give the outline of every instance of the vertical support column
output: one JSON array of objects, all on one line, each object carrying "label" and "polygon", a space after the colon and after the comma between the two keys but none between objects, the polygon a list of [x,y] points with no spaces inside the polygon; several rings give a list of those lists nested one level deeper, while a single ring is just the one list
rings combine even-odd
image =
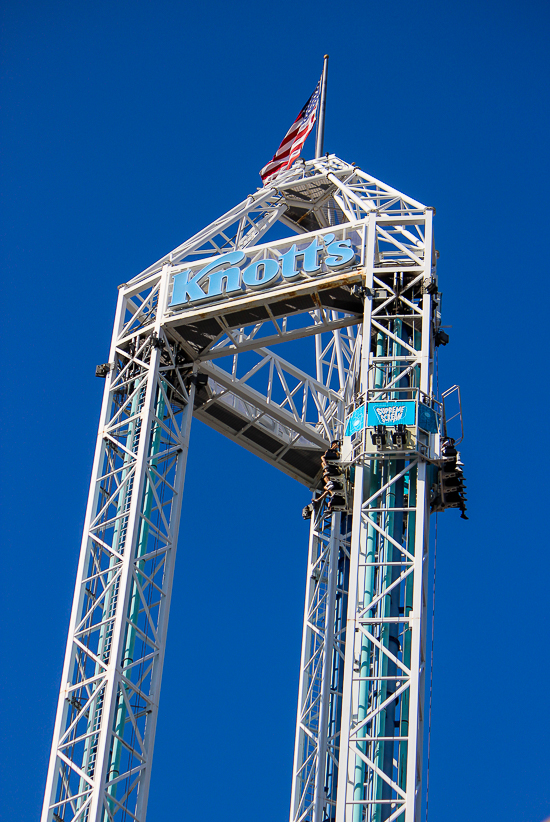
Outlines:
[{"label": "vertical support column", "polygon": [[[366,532],[362,517],[362,511],[366,469],[361,465],[356,465],[355,470],[350,562],[348,604],[346,624],[346,651],[345,655],[338,784],[336,812],[336,822],[343,822],[346,818],[346,801],[349,784],[353,785],[355,761],[350,755],[349,747],[353,705],[353,675],[357,641],[355,619],[357,606],[359,575],[359,558],[361,553],[365,554]],[[368,220],[364,253],[365,273],[364,285],[370,296],[365,297],[363,315],[361,353],[358,364],[360,393],[366,398],[369,376],[373,277],[376,246],[376,215],[372,211],[368,216]]]},{"label": "vertical support column", "polygon": [[[344,680],[336,822],[419,822],[422,778],[422,716],[425,661],[425,629],[429,491],[424,446],[418,441],[410,452],[375,446],[364,440],[365,455],[356,463]],[[427,289],[419,286],[395,308],[385,311],[381,297],[374,314],[365,306],[361,363],[361,390],[376,389],[376,397],[393,402],[401,374],[411,371],[404,358],[414,353],[420,392],[430,396],[432,385],[432,344],[431,299]],[[397,306],[404,277],[399,271],[386,274],[383,265],[375,269],[372,257],[372,275],[376,271],[377,285],[393,294]],[[423,286],[427,285],[431,275],[432,256],[431,209],[425,215]],[[375,369],[368,349],[371,337],[371,321],[376,322],[377,348],[374,358]],[[410,312],[410,320],[394,319],[392,315]],[[381,229],[382,238],[387,242],[388,233]],[[371,240],[369,254],[375,245]],[[384,437],[392,435],[387,428]]]},{"label": "vertical support column", "polygon": [[[43,822],[60,819],[66,822],[106,822],[122,810],[141,822],[145,819],[183,488],[194,392],[184,386],[176,364],[176,353],[160,328],[160,308],[164,303],[167,275],[148,283],[143,295],[120,293],[110,358],[112,369],[106,383],[53,742],[42,818]],[[132,313],[139,314],[140,299],[152,324],[144,331],[140,320],[133,326]]]},{"label": "vertical support column", "polygon": [[[73,807],[89,804],[93,781],[74,764],[65,762],[65,755],[60,750],[60,745],[67,727],[70,722],[72,673],[78,651],[71,639],[76,633],[82,612],[85,595],[85,587],[82,583],[86,576],[86,568],[89,562],[87,525],[92,521],[98,504],[99,494],[98,484],[93,479],[101,475],[100,464],[104,458],[105,444],[102,436],[102,432],[109,419],[111,402],[111,388],[114,376],[112,370],[107,377],[103,396],[98,434],[92,470],[92,478],[88,498],[84,530],[77,572],[77,581],[74,594],[70,620],[68,641],[65,654],[53,736],[53,742],[50,754],[43,809],[41,818],[42,822],[50,822],[57,807],[64,813],[64,805],[70,802]],[[119,292],[110,352],[110,362],[114,359],[116,348],[116,341],[123,324],[124,312],[124,297]],[[71,793],[69,784],[71,775],[62,779],[63,764],[70,766],[84,784]],[[58,788],[58,780],[66,783],[65,793],[67,798],[65,802],[59,799],[63,796],[63,787]]]},{"label": "vertical support column", "polygon": [[312,818],[313,822],[323,822],[325,816],[326,789],[325,780],[327,755],[329,746],[328,736],[330,732],[328,723],[331,693],[333,655],[334,651],[335,613],[338,557],[340,544],[341,513],[334,513],[331,518],[331,528],[328,549],[329,560],[327,582],[325,628],[322,658],[322,666],[317,743],[314,803]]},{"label": "vertical support column", "polygon": [[148,454],[150,433],[154,416],[160,352],[155,347],[151,353],[147,382],[144,387],[145,397],[140,414],[141,428],[133,466],[134,476],[126,529],[126,537],[120,567],[117,602],[112,629],[112,636],[106,670],[106,684],[103,700],[100,729],[97,745],[97,755],[94,774],[96,778],[90,806],[89,819],[100,821],[104,815],[104,793],[110,761],[108,742],[111,736],[118,697],[121,673],[121,655],[125,634],[125,623],[133,569],[132,564],[138,539],[138,532],[140,524],[140,512],[145,482],[145,464]]},{"label": "vertical support column", "polygon": [[417,482],[416,487],[417,503],[413,589],[413,607],[409,619],[409,627],[411,635],[411,663],[410,667],[408,749],[406,788],[406,805],[405,822],[418,822],[420,815],[422,768],[423,715],[423,683],[425,655],[424,651],[425,641],[425,578],[424,569],[427,558],[426,543],[426,463],[419,463],[417,471]]},{"label": "vertical support column", "polygon": [[354,783],[354,758],[350,757],[349,745],[354,696],[353,691],[354,686],[353,678],[357,641],[355,621],[358,593],[358,576],[359,558],[366,536],[361,516],[361,509],[363,501],[364,470],[360,469],[355,475],[350,562],[350,568],[346,630],[346,648],[344,668],[339,767],[336,813],[336,822],[345,822],[348,792]]},{"label": "vertical support column", "polygon": [[313,629],[312,620],[318,607],[317,591],[320,573],[319,563],[320,551],[318,530],[321,525],[321,510],[311,516],[308,558],[308,565],[304,611],[297,716],[295,738],[290,817],[290,822],[301,818],[304,806],[308,803],[306,791],[311,792],[311,781],[310,773],[312,765],[307,766],[312,754],[305,749],[309,747],[309,738],[306,729],[311,721],[309,717],[309,688],[313,675],[311,653],[315,638],[311,633]]},{"label": "vertical support column", "polygon": [[311,522],[302,645],[290,815],[291,822],[304,819],[320,822],[330,817],[327,807],[335,801],[327,789],[327,763],[336,764],[339,728],[338,691],[334,667],[343,648],[344,632],[339,626],[337,599],[342,596],[342,570],[340,566],[348,550],[344,515],[338,513],[330,514],[324,504],[320,504],[312,517]]},{"label": "vertical support column", "polygon": [[159,648],[158,657],[151,680],[151,691],[154,697],[151,701],[149,718],[144,739],[144,745],[148,762],[148,772],[143,780],[137,799],[136,817],[145,820],[147,808],[156,728],[158,718],[159,700],[166,645],[168,624],[175,567],[176,553],[182,509],[182,501],[189,445],[195,390],[195,385],[190,385],[188,399],[185,409],[180,433],[181,451],[177,457],[178,461],[174,488],[176,503],[172,508],[172,530],[171,549],[166,552],[164,579],[164,597],[157,624],[157,641]]},{"label": "vertical support column", "polygon": [[[429,489],[427,485],[427,464],[421,461],[418,466],[416,492],[415,566],[413,588],[413,608],[410,617],[411,639],[411,683],[409,701],[409,751],[406,783],[407,807],[405,822],[419,822],[422,796],[421,791],[423,759],[423,710],[426,652],[425,653],[427,596],[426,589],[429,539],[428,518]],[[424,293],[422,301],[422,322],[420,368],[420,391],[427,395],[431,392],[433,347],[431,318],[432,304],[430,293]],[[433,209],[425,209],[424,259],[424,282],[429,282],[432,273]]]}]

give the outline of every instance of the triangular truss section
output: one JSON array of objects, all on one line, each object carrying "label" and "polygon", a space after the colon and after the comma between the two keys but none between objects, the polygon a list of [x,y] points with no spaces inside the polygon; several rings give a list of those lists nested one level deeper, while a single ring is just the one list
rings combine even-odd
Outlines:
[{"label": "triangular truss section", "polygon": [[[353,164],[347,163],[332,155],[309,161],[299,161],[273,183],[251,195],[225,214],[177,247],[130,281],[128,285],[133,285],[162,270],[165,265],[175,265],[235,250],[246,249],[258,244],[274,224],[279,221],[296,233],[305,233],[329,227],[362,220],[373,210],[391,219],[401,217],[401,225],[423,213],[426,207],[422,204],[366,173]],[[410,239],[415,245],[418,239],[412,234]]]}]

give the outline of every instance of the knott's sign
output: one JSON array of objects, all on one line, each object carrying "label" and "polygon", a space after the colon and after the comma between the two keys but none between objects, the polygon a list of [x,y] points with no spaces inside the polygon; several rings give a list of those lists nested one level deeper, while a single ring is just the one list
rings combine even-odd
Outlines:
[{"label": "knott's sign", "polygon": [[206,261],[193,263],[191,267],[174,274],[172,280],[172,292],[168,310],[178,310],[214,302],[224,298],[234,298],[247,293],[267,290],[290,283],[326,276],[357,264],[361,257],[362,232],[353,231],[353,239],[345,238],[341,229],[338,238],[333,231],[325,234],[319,233],[305,243],[293,243],[289,248],[289,241],[280,241],[269,246],[228,252]]}]

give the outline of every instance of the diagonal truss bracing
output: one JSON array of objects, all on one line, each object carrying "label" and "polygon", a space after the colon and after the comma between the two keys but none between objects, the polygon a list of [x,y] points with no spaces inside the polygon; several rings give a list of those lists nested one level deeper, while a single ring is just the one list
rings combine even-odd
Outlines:
[{"label": "diagonal truss bracing", "polygon": [[[366,822],[411,821],[420,819],[422,792],[423,693],[424,689],[427,561],[431,460],[438,455],[439,434],[419,431],[413,448],[392,454],[377,453],[366,429],[351,439],[350,450],[355,466],[352,538],[351,542],[345,658],[336,822]],[[433,393],[433,332],[438,306],[431,252],[431,212],[425,213],[425,237],[430,243],[423,254],[408,254],[387,230],[377,227],[377,236],[393,259],[396,249],[413,260],[410,269],[400,271],[392,264],[386,272],[375,254],[366,284],[379,299],[365,302],[364,328],[370,326],[369,343],[363,342],[361,356],[362,401],[406,401],[418,396],[425,405],[436,408]]]},{"label": "diagonal truss bracing", "polygon": [[[171,591],[194,390],[186,387],[176,366],[175,353],[159,327],[159,336],[136,334],[131,347],[119,348],[116,333],[112,353],[114,366],[107,383],[99,434],[57,717],[43,819],[93,820],[145,819],[145,815]],[[119,334],[124,321],[119,310]]]},{"label": "diagonal truss bracing", "polygon": [[[437,457],[438,435],[417,431],[411,452],[391,457],[373,452],[367,429],[345,437],[346,419],[366,402],[407,398],[433,407],[433,335],[440,319],[429,209],[333,155],[295,165],[269,188],[260,190],[135,277],[120,290],[64,668],[42,821],[93,822],[145,821],[158,704],[191,419],[193,415],[314,490],[321,485],[321,456],[333,438],[343,439],[350,505],[346,511],[330,513],[323,502],[316,506],[311,523],[290,822],[412,822],[419,819],[426,573],[431,461]],[[218,299],[173,306],[173,278],[184,270],[196,270],[220,254],[245,250],[248,263],[282,259],[294,243],[300,255],[314,239],[326,255],[329,242],[351,243],[356,251],[352,264],[339,270],[305,271],[266,290],[220,294]],[[267,244],[266,234],[277,220],[298,236]]]},{"label": "diagonal truss bracing", "polygon": [[341,706],[349,566],[350,527],[351,521],[347,515],[328,511],[322,502],[311,519],[309,555],[305,605],[294,761],[294,777],[291,801],[291,821],[310,819],[318,822],[326,817],[327,810],[336,806]]}]

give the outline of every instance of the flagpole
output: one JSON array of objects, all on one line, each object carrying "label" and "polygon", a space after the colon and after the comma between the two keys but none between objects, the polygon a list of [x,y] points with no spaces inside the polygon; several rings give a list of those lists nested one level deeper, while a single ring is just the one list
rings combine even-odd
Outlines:
[{"label": "flagpole", "polygon": [[323,155],[324,141],[325,112],[326,106],[326,96],[328,69],[328,62],[329,54],[324,55],[324,60],[321,89],[319,117],[317,125],[316,135],[315,158],[319,158]]}]

